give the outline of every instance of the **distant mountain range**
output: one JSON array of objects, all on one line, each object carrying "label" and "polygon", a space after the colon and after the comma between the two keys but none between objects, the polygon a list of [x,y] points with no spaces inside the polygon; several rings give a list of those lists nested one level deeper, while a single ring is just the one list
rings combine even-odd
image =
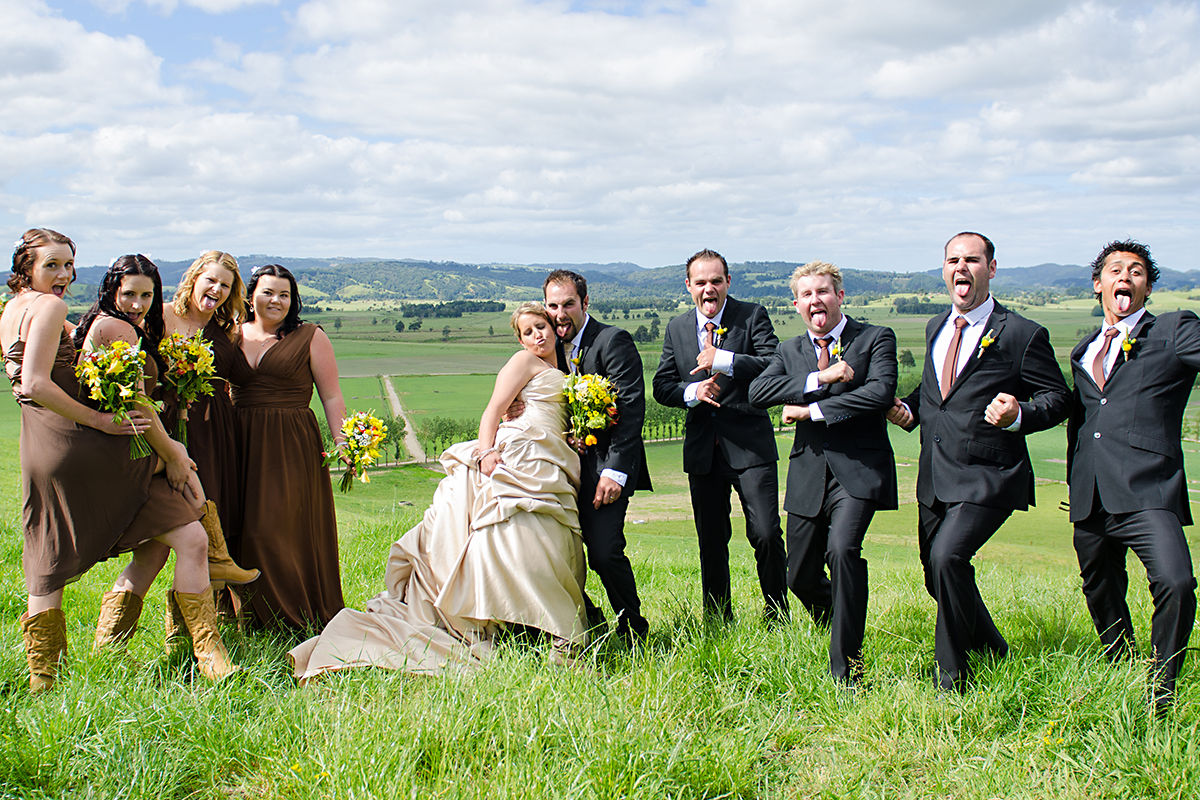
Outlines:
[{"label": "distant mountain range", "polygon": [[[592,297],[613,300],[648,298],[686,298],[683,264],[646,269],[634,263],[467,264],[409,259],[395,260],[343,257],[324,259],[252,255],[237,257],[247,279],[254,266],[271,263],[284,265],[296,274],[306,297],[348,300],[364,299],[397,300],[516,299],[538,296],[545,274],[555,269],[572,269],[587,277]],[[999,293],[1050,291],[1073,292],[1090,288],[1092,281],[1087,266],[1048,263],[1026,267],[1001,267],[992,283]],[[845,269],[844,273],[847,295],[945,292],[940,269],[911,273]],[[800,262],[748,262],[730,264],[734,294],[747,298],[788,297],[787,280]],[[1156,289],[1189,289],[1200,285],[1200,271],[1162,270]],[[174,286],[189,266],[191,261],[158,261],[164,284]],[[79,283],[98,284],[107,268],[95,266],[79,268]]]}]

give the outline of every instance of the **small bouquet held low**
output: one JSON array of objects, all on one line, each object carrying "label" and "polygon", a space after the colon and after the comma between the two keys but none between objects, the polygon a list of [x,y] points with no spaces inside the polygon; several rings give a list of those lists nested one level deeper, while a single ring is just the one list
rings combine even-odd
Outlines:
[{"label": "small bouquet held low", "polygon": [[160,342],[159,352],[168,367],[162,378],[163,382],[172,388],[179,399],[180,409],[176,439],[187,446],[187,406],[200,396],[213,394],[212,379],[216,377],[215,362],[211,344],[199,335],[188,338],[178,333],[171,333]]},{"label": "small bouquet held low", "polygon": [[[117,340],[107,347],[81,354],[76,369],[76,374],[88,389],[90,398],[99,402],[101,410],[114,414],[115,421],[122,422],[129,420],[129,413],[139,404],[148,406],[157,411],[162,407],[144,393],[144,375],[146,355],[141,349],[140,344],[130,344],[122,340]],[[152,450],[142,434],[133,434],[130,446],[131,458],[138,459],[151,454]]]},{"label": "small bouquet held low", "polygon": [[619,417],[616,405],[617,390],[608,378],[593,374],[575,374],[567,376],[564,383],[564,393],[566,397],[570,414],[572,439],[587,446],[595,445],[597,441],[596,433],[601,432],[617,424]]},{"label": "small bouquet held low", "polygon": [[345,468],[339,483],[339,489],[345,493],[351,490],[355,473],[359,473],[359,480],[365,483],[370,483],[366,468],[373,465],[380,454],[380,446],[387,436],[387,426],[370,412],[358,412],[344,418],[341,431],[345,438],[344,442],[325,456],[324,464],[328,466],[345,457],[349,459],[350,465]]}]

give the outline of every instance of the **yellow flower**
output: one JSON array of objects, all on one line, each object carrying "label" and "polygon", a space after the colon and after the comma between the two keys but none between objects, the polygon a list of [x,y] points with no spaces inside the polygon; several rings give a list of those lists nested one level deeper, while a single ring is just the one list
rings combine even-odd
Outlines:
[{"label": "yellow flower", "polygon": [[996,340],[996,334],[994,329],[989,329],[981,338],[977,355],[977,358],[981,358],[987,348],[991,346]]},{"label": "yellow flower", "polygon": [[598,440],[596,436],[592,434],[588,434],[584,439],[584,443],[588,446],[592,446],[596,444]]}]

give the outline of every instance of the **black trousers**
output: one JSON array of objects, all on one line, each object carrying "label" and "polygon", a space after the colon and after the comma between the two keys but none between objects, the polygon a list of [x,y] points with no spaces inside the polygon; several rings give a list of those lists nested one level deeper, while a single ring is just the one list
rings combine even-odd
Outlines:
[{"label": "black trousers", "polygon": [[704,611],[733,620],[728,546],[732,535],[730,491],[737,490],[746,521],[746,534],[755,554],[759,581],[765,604],[765,614],[770,620],[786,617],[788,606],[786,592],[786,555],[778,507],[778,471],[776,461],[739,470],[730,466],[718,447],[714,449],[712,465],[708,473],[689,473],[689,482],[699,546]]},{"label": "black trousers", "polygon": [[1000,655],[1007,655],[1008,645],[994,623],[979,592],[971,559],[1011,514],[1011,510],[966,503],[946,504],[936,500],[932,507],[919,503],[919,544],[927,591],[937,602],[937,618],[935,630],[935,654],[939,671],[939,684],[946,689],[962,689],[969,674],[969,653],[990,651]]},{"label": "black trousers", "polygon": [[843,680],[854,680],[862,674],[862,648],[865,631],[868,600],[868,565],[862,554],[863,538],[877,507],[876,502],[851,497],[827,468],[823,503],[818,516],[810,517],[789,513],[787,519],[787,585],[818,622],[831,624],[829,656],[831,676]]},{"label": "black trousers", "polygon": [[1153,659],[1152,691],[1156,698],[1169,700],[1173,695],[1196,614],[1196,581],[1188,545],[1179,519],[1170,511],[1155,509],[1126,514],[1109,514],[1098,504],[1086,520],[1074,524],[1074,541],[1083,580],[1083,590],[1091,616],[1109,657],[1115,659],[1135,651],[1135,640],[1131,617],[1126,601],[1128,582],[1126,555],[1131,548],[1146,568],[1154,607],[1151,624]]},{"label": "black trousers", "polygon": [[617,631],[619,635],[645,637],[650,627],[640,611],[640,601],[631,564],[625,553],[624,521],[629,502],[629,491],[623,492],[618,500],[595,509],[592,502],[599,476],[591,475],[585,469],[579,496],[579,515],[589,566],[599,577],[618,620]]}]

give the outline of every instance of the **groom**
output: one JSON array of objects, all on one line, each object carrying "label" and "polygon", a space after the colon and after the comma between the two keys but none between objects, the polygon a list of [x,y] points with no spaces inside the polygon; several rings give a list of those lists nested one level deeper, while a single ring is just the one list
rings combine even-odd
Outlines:
[{"label": "groom", "polygon": [[[642,615],[632,567],[625,553],[624,518],[634,489],[652,489],[641,434],[645,411],[643,365],[631,335],[623,329],[601,323],[587,314],[589,300],[586,279],[570,270],[554,270],[543,282],[545,306],[555,322],[557,335],[563,348],[559,365],[564,372],[607,376],[617,389],[618,424],[598,436],[598,442],[585,450],[581,457],[581,485],[579,493],[579,516],[590,567],[598,574],[618,619],[617,633],[625,638],[644,640],[648,634],[649,624]],[[588,599],[589,622],[604,618]]]}]

